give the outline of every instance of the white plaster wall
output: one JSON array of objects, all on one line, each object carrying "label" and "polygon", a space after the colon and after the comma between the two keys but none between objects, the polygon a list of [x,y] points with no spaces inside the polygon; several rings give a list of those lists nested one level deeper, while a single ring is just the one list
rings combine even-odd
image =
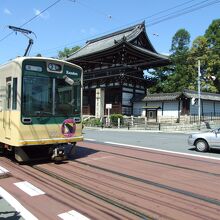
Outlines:
[{"label": "white plaster wall", "polygon": [[[147,106],[160,107],[161,109],[158,109],[158,116],[169,117],[178,117],[178,101],[166,101],[164,102],[163,111],[163,116],[162,114],[162,102],[160,101],[153,101],[151,102],[147,102]],[[142,113],[143,115],[143,111],[142,109]]]},{"label": "white plaster wall", "polygon": [[144,93],[146,92],[143,90],[135,89],[135,93],[145,94]]},{"label": "white plaster wall", "polygon": [[142,108],[146,105],[145,104],[144,102],[135,102],[133,106],[133,115],[136,116],[145,116],[145,111],[146,113],[145,109]]},{"label": "white plaster wall", "polygon": [[190,115],[198,115],[198,105],[196,104],[194,105],[190,104]]},{"label": "white plaster wall", "polygon": [[163,116],[169,117],[173,116],[171,117],[178,117],[178,101],[166,101],[165,103],[164,101]]},{"label": "white plaster wall", "polygon": [[215,102],[215,110],[216,114],[220,114],[220,102]]},{"label": "white plaster wall", "polygon": [[[206,100],[204,100],[203,103],[203,113],[205,114],[209,114],[213,113],[214,115],[214,101]],[[198,115],[198,106],[197,104],[195,105],[190,105],[190,114],[193,115]],[[215,102],[215,110],[216,114],[220,114],[220,102]],[[201,105],[201,115],[202,113],[202,103]]]},{"label": "white plaster wall", "polygon": [[123,92],[125,92],[127,91],[133,93],[133,88],[122,87],[124,88],[122,88]]},{"label": "white plaster wall", "polygon": [[206,101],[202,101],[203,105],[203,114],[208,114],[206,113],[210,114],[211,112],[214,113],[214,106],[213,101],[212,101],[204,100]]}]

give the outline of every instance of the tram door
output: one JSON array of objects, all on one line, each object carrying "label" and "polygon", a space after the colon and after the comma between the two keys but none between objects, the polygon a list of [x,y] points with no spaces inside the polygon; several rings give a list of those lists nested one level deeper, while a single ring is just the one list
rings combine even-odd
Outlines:
[{"label": "tram door", "polygon": [[5,114],[4,116],[5,124],[4,122],[5,128],[5,137],[6,139],[10,139],[11,137],[11,92],[12,88],[11,83],[11,77],[7,77],[9,78],[6,78],[6,103],[4,104],[6,104],[5,108],[6,106],[4,113]]}]

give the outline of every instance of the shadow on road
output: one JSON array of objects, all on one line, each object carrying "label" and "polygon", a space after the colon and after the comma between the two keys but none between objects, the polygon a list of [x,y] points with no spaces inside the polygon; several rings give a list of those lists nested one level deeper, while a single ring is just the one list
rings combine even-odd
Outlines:
[{"label": "shadow on road", "polygon": [[[209,151],[205,152],[202,153],[209,153],[220,154],[220,149],[215,148],[211,148]],[[196,148],[194,147],[189,148],[188,150],[192,151],[196,151]]]},{"label": "shadow on road", "polygon": [[77,146],[77,149],[75,157],[72,159],[78,159],[89,156],[89,155],[94,154],[99,152],[99,151],[92,149],[79,146]]},{"label": "shadow on road", "polygon": [[19,220],[24,219],[20,216],[19,212],[15,211],[2,211],[4,212],[0,211],[0,220],[4,220],[2,219],[7,220]]}]

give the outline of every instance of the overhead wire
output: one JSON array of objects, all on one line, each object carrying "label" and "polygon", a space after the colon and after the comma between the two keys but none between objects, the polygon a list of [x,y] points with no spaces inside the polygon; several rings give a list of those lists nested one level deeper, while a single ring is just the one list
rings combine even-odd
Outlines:
[{"label": "overhead wire", "polygon": [[[175,18],[180,16],[200,9],[220,2],[220,0],[216,0],[205,4],[202,4],[210,0],[205,0],[203,1],[190,6],[186,7],[163,16],[157,18],[151,19],[149,23],[146,24],[147,27],[152,26],[159,23],[163,22],[167,20]],[[138,21],[142,20],[142,21],[156,16],[164,13],[191,3],[195,1],[196,0],[191,0],[177,5],[173,7],[160,11],[144,18],[138,20]],[[61,1],[62,0],[57,0],[39,13],[21,25],[20,27],[22,27],[29,23],[46,11]],[[87,40],[88,39],[83,39],[71,43],[65,44],[65,45],[50,49],[53,50],[60,48],[64,46],[70,45]],[[11,32],[0,40],[0,42],[4,40],[12,34],[14,32]],[[109,31],[96,35],[92,36],[95,37],[111,32]],[[75,0],[70,0],[68,1],[75,2],[77,1]],[[87,6],[84,4],[80,3],[82,5]],[[124,25],[119,28],[126,26]],[[80,2],[78,0],[77,3],[79,3]],[[106,14],[102,12],[102,14]],[[132,24],[134,23],[133,21]]]},{"label": "overhead wire", "polygon": [[[192,7],[188,7],[189,10],[180,11],[179,9],[178,13],[176,12],[169,15],[167,15],[160,18],[164,18],[162,19],[158,18],[158,21],[153,21],[149,22],[148,27],[165,21],[168,20],[178,17],[182,15],[184,15],[200,9],[207,7],[220,2],[220,0],[216,0],[212,2],[210,2],[208,3],[194,8],[190,9]],[[206,1],[208,0],[204,1],[202,2],[208,2]],[[198,4],[200,3],[196,4],[194,5],[200,5]]]},{"label": "overhead wire", "polygon": [[[210,2],[210,0],[203,0],[202,2],[196,3],[192,5],[185,7],[181,9],[168,14],[162,16],[157,18],[152,19],[147,23],[146,24],[147,27],[149,27],[168,20],[178,17],[182,15],[187,14],[200,9],[207,7],[220,2],[220,0],[215,0]],[[151,15],[135,21],[136,22],[145,20],[156,16],[172,10],[175,9],[179,8],[183,6],[191,3],[195,1],[196,0],[192,0],[179,4],[175,6],[158,12]],[[88,39],[83,39],[71,43],[65,44],[65,46],[68,45],[73,45],[73,44],[87,40]],[[96,35],[90,38],[92,38],[105,34],[111,32],[109,31]],[[118,27],[117,29],[124,27],[125,26],[129,26],[127,25],[129,24]],[[53,48],[56,49],[61,48],[61,46],[59,47]],[[133,21],[130,25],[134,23]],[[75,1],[73,0],[68,0],[71,1]],[[112,31],[116,30],[116,29],[112,30]]]},{"label": "overhead wire", "polygon": [[[114,31],[120,28],[122,28],[126,26],[128,26],[135,23],[145,20],[149,18],[151,18],[158,15],[172,10],[188,4],[194,1],[197,1],[195,0],[189,0],[189,1],[182,3],[170,8],[163,10],[160,11],[144,18],[140,19],[137,20],[132,22],[133,23],[128,23],[119,27],[112,29],[109,31],[103,32],[99,34],[95,35],[92,36],[92,38]],[[65,47],[69,45],[73,45],[73,44],[82,42],[87,40],[87,38],[84,38],[84,39],[76,41],[69,43],[56,47],[50,49],[48,50],[53,50],[58,49],[62,47]],[[75,0],[67,0],[74,3],[79,3],[79,1]],[[107,14],[105,13],[104,13],[105,15]]]},{"label": "overhead wire", "polygon": [[[20,26],[19,26],[20,28],[25,26],[25,25],[29,23],[41,15],[46,11],[50,9],[50,8],[54,6],[62,0],[56,0],[56,1],[43,10],[41,11],[37,14],[28,20]],[[13,31],[11,32],[2,38],[1,37],[0,42],[4,40],[14,33]]]},{"label": "overhead wire", "polygon": [[91,9],[96,12],[103,15],[109,19],[112,19],[112,16],[110,14],[106,14],[106,13],[94,7],[92,7],[84,3],[81,2],[83,1],[73,0],[67,0],[71,2],[80,4],[82,6],[91,10]]},{"label": "overhead wire", "polygon": [[[210,0],[203,0],[203,1],[196,3],[192,5],[186,7],[182,9],[180,9],[178,10],[165,15],[152,19],[149,19],[148,22],[149,24],[151,21],[152,20],[152,21],[159,20],[168,16],[173,15],[179,12],[184,12],[186,10],[198,5],[200,5]],[[147,17],[149,18],[151,17]],[[147,19],[146,17],[145,19]]]}]

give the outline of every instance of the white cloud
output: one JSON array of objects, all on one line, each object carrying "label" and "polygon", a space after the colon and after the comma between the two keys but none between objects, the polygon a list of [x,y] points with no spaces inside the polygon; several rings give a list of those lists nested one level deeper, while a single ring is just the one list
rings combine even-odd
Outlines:
[{"label": "white cloud", "polygon": [[49,13],[47,12],[45,12],[41,14],[41,11],[37,9],[34,9],[34,13],[35,15],[41,17],[39,18],[48,19],[49,17]]},{"label": "white cloud", "polygon": [[10,15],[12,14],[10,10],[6,8],[5,7],[4,12],[5,14]]}]

